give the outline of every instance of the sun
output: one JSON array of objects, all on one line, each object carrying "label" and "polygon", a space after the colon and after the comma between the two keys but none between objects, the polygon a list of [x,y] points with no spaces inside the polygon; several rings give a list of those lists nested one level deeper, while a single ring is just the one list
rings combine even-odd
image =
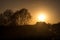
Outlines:
[{"label": "sun", "polygon": [[45,14],[42,14],[38,15],[38,21],[41,22],[45,22],[46,18],[46,15]]}]

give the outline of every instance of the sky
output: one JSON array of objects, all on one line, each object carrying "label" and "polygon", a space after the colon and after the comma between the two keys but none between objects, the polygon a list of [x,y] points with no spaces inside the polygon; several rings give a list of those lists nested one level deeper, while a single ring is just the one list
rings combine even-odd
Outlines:
[{"label": "sky", "polygon": [[34,22],[38,22],[36,20],[38,19],[36,18],[38,14],[39,16],[40,13],[44,13],[45,14],[47,18],[46,22],[53,24],[56,23],[60,22],[60,0],[0,0],[0,13],[4,12],[6,9],[10,9],[14,11],[14,12],[23,8],[29,9],[28,10],[31,14],[33,18],[34,19],[36,19],[32,21]]}]

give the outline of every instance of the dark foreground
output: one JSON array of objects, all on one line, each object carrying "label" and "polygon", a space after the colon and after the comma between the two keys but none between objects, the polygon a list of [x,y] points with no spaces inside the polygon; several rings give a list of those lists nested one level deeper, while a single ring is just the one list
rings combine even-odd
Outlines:
[{"label": "dark foreground", "polygon": [[46,25],[42,26],[30,25],[26,25],[22,26],[0,26],[0,38],[1,40],[4,39],[15,39],[28,40],[40,40],[38,39],[43,40],[60,40],[60,33],[57,31],[55,31],[49,30],[49,26],[48,28],[49,24],[48,26]]}]

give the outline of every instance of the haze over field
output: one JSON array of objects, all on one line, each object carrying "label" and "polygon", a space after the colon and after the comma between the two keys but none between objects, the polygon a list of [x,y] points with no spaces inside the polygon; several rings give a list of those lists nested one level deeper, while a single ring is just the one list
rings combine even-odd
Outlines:
[{"label": "haze over field", "polygon": [[46,18],[45,22],[48,23],[54,24],[60,22],[60,16],[59,18],[60,14],[60,0],[0,0],[0,13],[4,12],[6,9],[12,9],[15,13],[18,9],[19,10],[23,8],[27,8],[29,12],[30,12],[32,16],[32,21],[33,19],[32,24],[35,24],[38,20],[37,19],[38,15],[43,14],[45,14],[47,18]]},{"label": "haze over field", "polygon": [[34,40],[39,40],[37,39],[44,40],[60,40],[60,0],[0,0],[0,39],[13,39],[11,38],[16,39],[20,39],[25,40],[26,39],[30,40],[30,38]]}]

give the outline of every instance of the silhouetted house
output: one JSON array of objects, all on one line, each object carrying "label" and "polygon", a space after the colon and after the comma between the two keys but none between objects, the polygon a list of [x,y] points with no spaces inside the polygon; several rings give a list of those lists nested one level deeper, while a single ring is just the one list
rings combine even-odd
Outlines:
[{"label": "silhouetted house", "polygon": [[37,31],[40,35],[45,36],[49,36],[49,32],[48,34],[49,31],[48,24],[47,24],[44,22],[37,22],[35,25],[37,29]]}]

